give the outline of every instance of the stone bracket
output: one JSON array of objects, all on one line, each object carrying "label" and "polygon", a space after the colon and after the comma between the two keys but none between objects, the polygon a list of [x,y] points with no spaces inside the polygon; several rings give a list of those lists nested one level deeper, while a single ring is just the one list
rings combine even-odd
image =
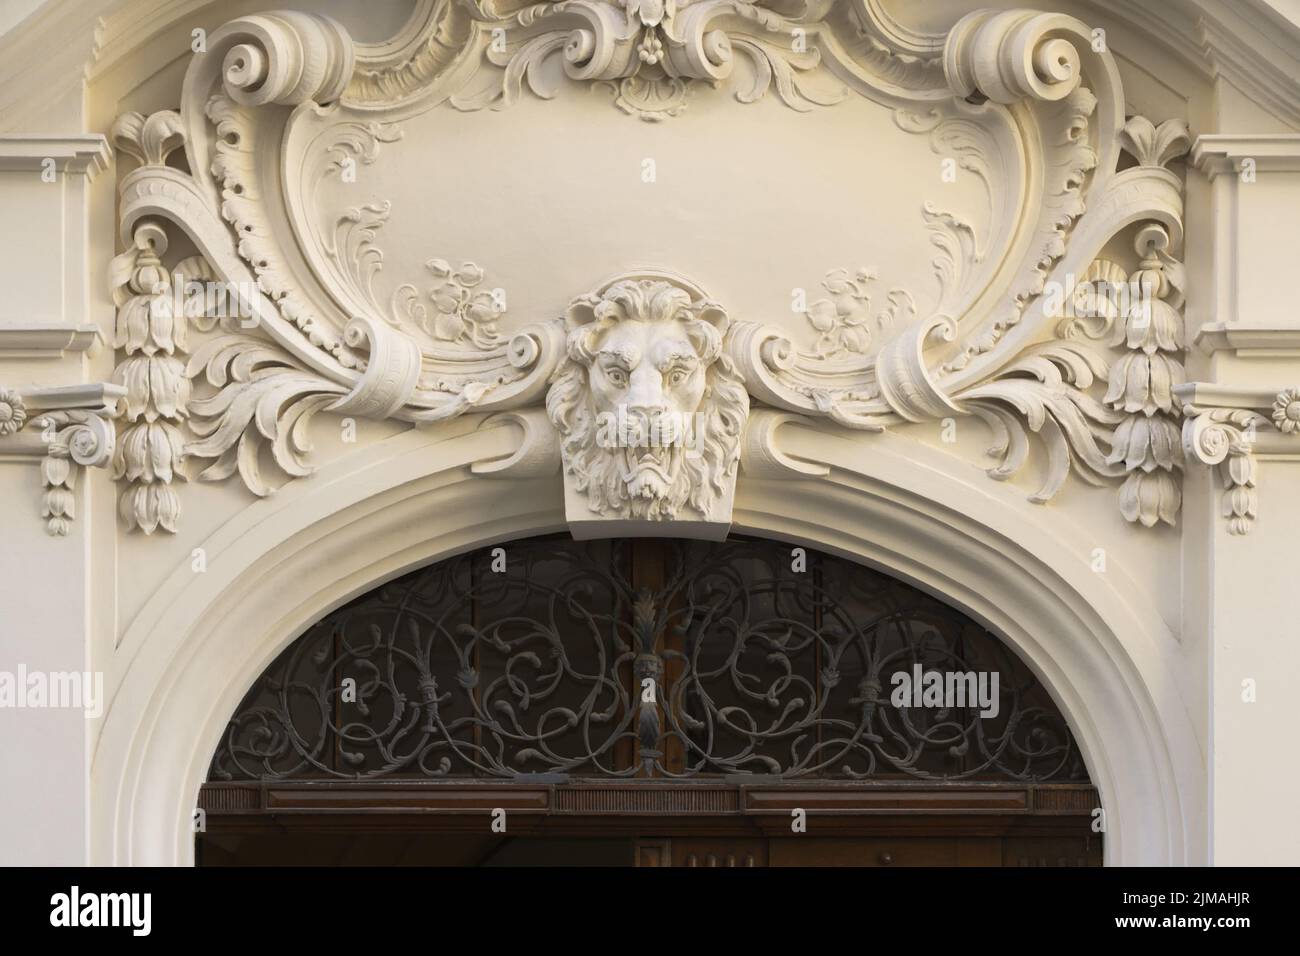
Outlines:
[{"label": "stone bracket", "polygon": [[1192,381],[1176,387],[1175,392],[1184,404],[1183,444],[1188,460],[1217,467],[1224,482],[1222,514],[1228,521],[1231,535],[1249,534],[1257,517],[1257,454],[1300,457],[1300,387],[1278,388],[1238,387]]},{"label": "stone bracket", "polygon": [[92,383],[81,385],[13,389],[0,386],[0,455],[31,458],[40,462],[44,492],[40,514],[47,520],[47,529],[51,535],[65,536],[75,515],[74,490],[81,470],[87,467],[104,467],[111,461],[115,447],[115,431],[111,421],[118,414],[118,403],[126,394],[126,388],[108,383]]}]

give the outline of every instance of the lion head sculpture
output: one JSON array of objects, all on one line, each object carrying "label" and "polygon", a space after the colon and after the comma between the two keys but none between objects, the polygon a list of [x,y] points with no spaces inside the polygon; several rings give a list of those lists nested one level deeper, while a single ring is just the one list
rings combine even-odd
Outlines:
[{"label": "lion head sculpture", "polygon": [[546,402],[548,415],[560,434],[564,466],[592,512],[604,516],[660,520],[690,517],[708,518],[714,502],[726,495],[737,470],[741,433],[749,412],[749,397],[735,365],[722,349],[729,322],[722,308],[672,282],[657,278],[631,278],[615,281],[598,292],[573,301],[566,316],[566,353],[552,379]]}]

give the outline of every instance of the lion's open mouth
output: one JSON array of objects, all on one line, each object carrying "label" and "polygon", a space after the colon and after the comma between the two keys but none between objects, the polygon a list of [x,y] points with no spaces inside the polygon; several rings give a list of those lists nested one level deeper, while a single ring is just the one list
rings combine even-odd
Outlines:
[{"label": "lion's open mouth", "polygon": [[633,497],[659,498],[667,495],[672,483],[672,477],[679,465],[679,449],[674,446],[654,445],[623,449],[624,463],[620,474]]}]

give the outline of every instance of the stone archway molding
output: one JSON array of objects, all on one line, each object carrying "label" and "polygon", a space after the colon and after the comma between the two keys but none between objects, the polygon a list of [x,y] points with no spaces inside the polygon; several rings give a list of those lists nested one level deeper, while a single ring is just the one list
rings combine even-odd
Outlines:
[{"label": "stone archway molding", "polygon": [[[415,567],[485,544],[566,528],[559,473],[485,479],[473,465],[517,456],[524,431],[517,425],[476,429],[473,415],[433,429],[405,432],[371,449],[361,467],[346,458],[248,508],[202,543],[210,558],[204,575],[180,568],[165,581],[125,631],[92,764],[92,857],[97,864],[186,865],[193,863],[192,812],[222,727],[254,679],[302,630],[338,605]],[[1034,524],[1031,505],[988,487],[976,471],[969,482],[942,472],[941,455],[892,436],[873,438],[869,456],[852,431],[833,438],[788,416],[767,429],[781,436],[778,458],[743,465],[735,502],[734,529],[804,543],[872,564],[942,597],[1002,635],[1032,668],[1070,721],[1106,810],[1106,864],[1191,864],[1205,859],[1204,836],[1193,827],[1206,816],[1199,785],[1206,771],[1186,704],[1169,676],[1179,645],[1122,568],[1094,574],[1085,551],[1063,533]],[[779,467],[797,467],[800,477],[769,477]]]}]

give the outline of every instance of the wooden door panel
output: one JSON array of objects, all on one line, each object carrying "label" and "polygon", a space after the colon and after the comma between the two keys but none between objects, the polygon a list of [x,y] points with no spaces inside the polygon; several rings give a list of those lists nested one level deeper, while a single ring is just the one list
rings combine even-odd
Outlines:
[{"label": "wooden door panel", "polygon": [[1101,840],[1095,836],[1036,835],[996,836],[789,836],[741,835],[712,832],[707,822],[696,818],[690,825],[641,836],[520,833],[505,837],[484,833],[382,831],[342,828],[312,832],[283,829],[205,835],[199,856],[203,865],[276,865],[285,864],[377,866],[630,866],[707,868],[756,867],[1025,866],[1068,867],[1101,865]]},{"label": "wooden door panel", "polygon": [[727,838],[717,839],[690,837],[685,839],[673,838],[672,843],[672,855],[673,865],[678,867],[737,868],[765,867],[769,865],[768,841],[763,838]]},{"label": "wooden door panel", "polygon": [[687,836],[644,838],[637,841],[636,866],[708,867],[713,868],[781,866],[786,867],[815,866],[879,867],[892,866],[991,866],[1012,865],[1083,865],[1087,864],[1030,861],[1083,860],[1076,842],[1047,839],[1019,839],[1008,854],[999,838],[905,838],[893,839],[838,837],[720,838]]},{"label": "wooden door panel", "polygon": [[672,865],[671,852],[671,839],[650,838],[652,839],[637,839],[634,857],[634,865],[638,867],[668,867]]},{"label": "wooden door panel", "polygon": [[745,838],[682,836],[669,838],[642,838],[637,841],[635,865],[649,867],[728,868],[755,868],[768,866],[768,841],[763,837]]},{"label": "wooden door panel", "polygon": [[868,867],[899,866],[957,866],[959,840],[949,839],[911,838],[889,839],[838,837],[783,837],[770,840],[770,866],[845,866]]},{"label": "wooden door panel", "polygon": [[1101,840],[1097,838],[1081,837],[1054,837],[1014,838],[1004,840],[1002,865],[1010,867],[1077,867],[1100,866],[1102,862]]}]

